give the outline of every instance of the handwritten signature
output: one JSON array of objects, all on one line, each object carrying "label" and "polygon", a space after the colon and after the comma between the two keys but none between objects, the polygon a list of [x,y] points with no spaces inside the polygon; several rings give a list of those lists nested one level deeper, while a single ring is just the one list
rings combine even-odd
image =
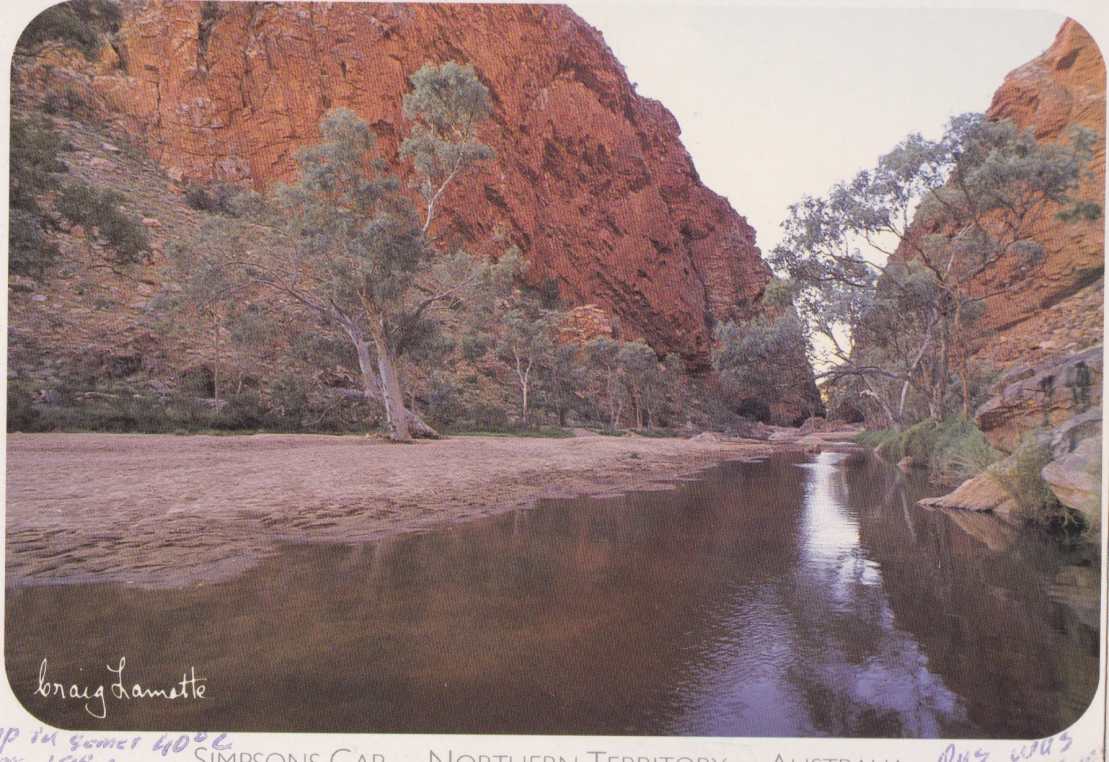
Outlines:
[{"label": "handwritten signature", "polygon": [[115,679],[106,686],[102,683],[94,685],[52,681],[47,677],[48,661],[45,657],[40,664],[37,686],[33,693],[44,698],[59,698],[65,701],[74,700],[83,701],[84,710],[95,719],[104,719],[107,715],[107,695],[121,701],[126,700],[159,699],[172,701],[181,700],[204,700],[207,687],[207,678],[197,676],[195,667],[191,666],[182,675],[182,679],[168,688],[149,688],[136,682],[129,686],[125,684],[123,673],[126,666],[126,658],[122,656],[116,666],[106,665],[107,671],[115,675]]}]

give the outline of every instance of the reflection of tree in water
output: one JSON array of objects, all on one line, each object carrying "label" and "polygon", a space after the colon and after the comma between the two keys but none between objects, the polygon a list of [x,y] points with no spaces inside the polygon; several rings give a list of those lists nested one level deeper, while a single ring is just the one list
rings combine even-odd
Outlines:
[{"label": "reflection of tree in water", "polygon": [[959,699],[932,672],[914,639],[895,625],[883,585],[884,570],[860,544],[859,513],[879,500],[893,508],[903,491],[886,468],[867,473],[865,494],[853,492],[847,476],[866,469],[866,462],[853,457],[841,465],[826,453],[809,469],[806,540],[811,550],[792,583],[791,619],[796,641],[810,647],[787,667],[786,679],[805,706],[812,732],[845,736],[930,737],[959,734],[967,729]]},{"label": "reflection of tree in water", "polygon": [[355,547],[291,545],[236,580],[184,589],[143,591],[123,586],[65,586],[8,591],[6,663],[13,685],[32,686],[42,656],[63,676],[126,655],[136,680],[160,684],[191,663],[211,680],[204,705],[110,707],[108,721],[94,721],[72,706],[49,717],[58,724],[100,728],[480,731],[730,735],[949,735],[1035,727],[1041,735],[1057,730],[1032,717],[1075,716],[1073,707],[1096,671],[1096,632],[1050,602],[1041,579],[1053,573],[1042,547],[1022,545],[993,556],[945,517],[915,508],[916,484],[904,489],[895,470],[867,461],[800,468],[781,456],[765,463],[726,466],[676,490],[540,507],[446,529]]},{"label": "reflection of tree in water", "polygon": [[[863,552],[881,566],[883,587],[896,626],[912,635],[926,658],[927,667],[958,695],[977,734],[1024,737],[1047,736],[1071,724],[1085,709],[1097,684],[1097,631],[1083,625],[1073,611],[1050,600],[1048,585],[1063,559],[1059,551],[1042,538],[1007,528],[993,517],[953,515],[904,506],[923,494],[923,486],[887,467],[873,464],[846,472],[851,505],[857,506]],[[904,490],[891,500],[880,496],[891,479],[906,480]]]}]

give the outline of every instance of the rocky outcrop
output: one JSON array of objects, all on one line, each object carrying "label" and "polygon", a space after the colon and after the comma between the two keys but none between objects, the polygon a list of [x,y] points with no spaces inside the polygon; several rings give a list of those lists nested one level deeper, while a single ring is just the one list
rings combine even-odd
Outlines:
[{"label": "rocky outcrop", "polygon": [[[1067,143],[1074,127],[1091,129],[1098,138],[1093,157],[1075,195],[1079,198],[1095,202],[1104,208],[1106,76],[1105,63],[1096,43],[1081,25],[1069,18],[1061,27],[1051,47],[1040,56],[1010,73],[994,96],[986,115],[992,119],[1011,119],[1018,127],[1031,129],[1040,142]],[[1022,351],[1054,339],[1061,351],[1070,337],[1040,328],[1046,310],[1074,296],[1092,284],[1101,285],[1104,268],[1104,219],[1064,222],[1047,213],[1032,234],[1045,247],[1045,259],[1033,277],[1023,277],[1005,260],[985,275],[980,286],[987,292],[1004,285],[1004,293],[987,301],[983,324],[991,329],[1007,332],[1026,321],[1031,324],[1014,333],[1025,341],[1010,342],[998,359],[1009,362],[1022,358]],[[1099,301],[1095,314],[1086,313],[1073,327],[1080,348],[1090,343],[1081,326],[1095,326],[1100,335],[1102,309]]]},{"label": "rocky outcrop", "polygon": [[[1040,468],[1040,477],[1061,505],[1078,513],[1085,527],[1084,538],[1094,543],[1098,541],[1101,522],[1101,496],[1102,408],[1094,407],[1072,416],[1054,428],[1040,428],[1026,435],[1020,444],[1046,448],[1050,460]],[[949,509],[957,512],[992,513],[1014,525],[1035,517],[1024,514],[1011,485],[1016,474],[1027,465],[1019,461],[1019,454],[1013,454],[992,465],[985,471],[965,481],[950,494],[920,500],[919,505],[928,508]]]},{"label": "rocky outcrop", "polygon": [[1029,432],[1064,425],[1072,442],[1082,433],[1074,429],[1081,421],[1092,417],[1091,408],[1096,408],[1099,426],[1103,368],[1103,347],[1099,345],[1078,353],[1035,365],[1019,365],[1009,370],[995,386],[995,395],[977,409],[976,422],[993,447],[1006,452],[1013,452]]},{"label": "rocky outcrop", "polygon": [[1095,536],[1100,526],[1101,502],[1101,466],[1102,444],[1101,435],[1082,440],[1074,450],[1046,465],[1042,470],[1042,477],[1061,504],[1080,513]]},{"label": "rocky outcrop", "polygon": [[920,505],[929,508],[938,508],[974,512],[988,512],[1006,515],[1013,515],[1018,511],[1018,506],[1011,493],[1004,488],[1001,480],[994,472],[988,471],[962,483],[956,490],[944,496],[928,498],[919,501]]},{"label": "rocky outcrop", "polygon": [[584,345],[597,338],[604,337],[608,338],[613,337],[614,329],[611,319],[607,312],[593,304],[588,304],[573,308],[567,312],[565,319],[559,329],[559,337],[562,342]]},{"label": "rocky outcrop", "polygon": [[535,283],[551,277],[570,304],[592,304],[619,321],[625,338],[643,337],[661,354],[677,352],[694,371],[708,367],[714,323],[753,315],[770,274],[755,244],[755,232],[726,200],[704,186],[681,142],[678,122],[660,103],[639,96],[598,32],[564,6],[525,5],[224,3],[148,0],[126,4],[122,27],[94,65],[54,46],[16,62],[16,83],[22,94],[74,91],[102,118],[137,137],[171,177],[187,182],[220,181],[262,188],[293,176],[295,150],[317,138],[319,117],[331,107],[348,106],[374,127],[382,154],[402,173],[396,150],[408,127],[400,108],[410,75],[425,63],[455,60],[472,64],[492,95],[494,115],[479,137],[495,149],[497,158],[447,192],[437,238],[445,245],[462,247],[479,256],[497,255],[513,243],[523,251]]}]

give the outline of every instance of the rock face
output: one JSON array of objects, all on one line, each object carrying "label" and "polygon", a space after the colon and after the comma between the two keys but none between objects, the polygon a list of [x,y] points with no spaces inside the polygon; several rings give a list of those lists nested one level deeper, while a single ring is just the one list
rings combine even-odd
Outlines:
[{"label": "rock face", "polygon": [[38,55],[39,65],[17,67],[17,79],[28,88],[76,90],[103,117],[137,137],[171,177],[186,181],[221,181],[262,188],[293,176],[295,150],[317,139],[319,117],[332,107],[350,107],[373,127],[381,154],[398,167],[397,148],[408,128],[400,108],[410,75],[427,62],[457,61],[471,64],[491,92],[495,113],[479,137],[496,150],[496,159],[452,187],[443,201],[437,239],[480,256],[500,255],[511,243],[523,250],[535,282],[552,277],[570,304],[592,304],[618,320],[624,338],[644,337],[658,353],[678,352],[693,371],[708,368],[714,323],[753,315],[769,276],[751,228],[726,200],[704,187],[680,139],[677,121],[660,103],[639,96],[598,32],[564,6],[241,3],[133,1],[126,4],[122,27],[97,64],[80,66],[57,51]]},{"label": "rock face", "polygon": [[[986,115],[992,119],[1011,119],[1018,127],[1031,129],[1039,142],[1068,142],[1072,128],[1081,126],[1098,135],[1093,158],[1076,194],[1083,199],[1095,201],[1104,208],[1106,75],[1104,60],[1095,42],[1081,25],[1069,18],[1061,27],[1051,47],[1040,56],[1010,73],[995,95]],[[1100,292],[1104,268],[1104,219],[1062,222],[1047,214],[1041,226],[1031,232],[1046,249],[1046,259],[1033,278],[1019,276],[1001,263],[983,280],[983,286],[1007,285],[1006,293],[988,301],[984,324],[1002,332],[1026,321],[1030,323],[1014,333],[1003,353],[994,352],[998,359],[1011,361],[1051,340],[1062,344],[1076,340],[1091,343],[1076,324],[1071,334],[1045,329],[1045,311],[1094,284]],[[1094,327],[1100,336],[1102,308],[1098,297],[1095,314],[1083,314],[1079,323]]]},{"label": "rock face", "polygon": [[1101,467],[1102,441],[1100,436],[1083,439],[1073,451],[1047,464],[1042,470],[1042,477],[1062,504],[1081,513],[1093,532],[1099,528],[1101,509]]},{"label": "rock face", "polygon": [[1099,345],[1075,354],[1034,365],[1019,365],[1009,370],[995,386],[996,394],[976,410],[976,420],[991,445],[1005,452],[1012,452],[1019,446],[1024,435],[1037,429],[1062,425],[1075,421],[1080,414],[1089,417],[1091,410],[1096,410],[1099,424],[1103,369],[1103,347]]},{"label": "rock face", "polygon": [[[1004,259],[975,284],[983,293],[1002,290],[1002,295],[986,300],[982,324],[993,332],[973,353],[977,363],[1003,371],[988,400],[976,410],[975,420],[993,447],[1010,454],[1031,438],[1051,449],[1052,460],[1041,471],[1042,478],[1062,504],[1082,514],[1090,530],[1085,537],[1096,543],[1100,524],[1100,469],[1102,424],[1104,219],[1063,222],[1051,214],[1043,216],[1041,225],[1028,232],[1045,247],[1045,262],[1031,275],[1019,273]],[[1084,28],[1068,18],[1046,53],[1008,74],[986,114],[992,119],[1011,119],[1018,127],[1030,129],[1041,142],[1067,142],[1073,126],[1086,127],[1098,136],[1094,157],[1076,195],[1104,207],[1106,71],[1100,51]],[[994,514],[1019,522],[1019,508],[996,474],[1006,472],[1012,458],[965,482],[947,496],[920,501],[924,506]]]},{"label": "rock face", "polygon": [[[1043,261],[1033,268],[1021,264],[1017,256],[1001,258],[969,284],[970,293],[989,294],[978,322],[985,336],[970,348],[979,365],[1002,371],[1016,363],[1041,363],[1102,342],[1104,263],[1104,218],[1063,221],[1056,216],[1060,206],[1050,204],[1021,230],[1044,247]],[[1083,27],[1069,18],[1060,28],[1052,45],[1041,56],[1011,72],[997,91],[985,115],[992,120],[1010,120],[1019,128],[1030,130],[1040,143],[1068,143],[1075,128],[1085,128],[1096,135],[1092,159],[1086,167],[1074,195],[1077,200],[1094,202],[1104,210],[1106,71],[1100,50]],[[913,235],[937,231],[914,226]],[[908,247],[902,247],[899,256],[911,256]]]}]

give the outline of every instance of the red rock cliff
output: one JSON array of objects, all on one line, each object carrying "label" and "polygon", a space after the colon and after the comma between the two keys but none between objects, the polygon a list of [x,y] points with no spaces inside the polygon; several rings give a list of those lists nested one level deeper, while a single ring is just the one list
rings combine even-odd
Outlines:
[{"label": "red rock cliff", "polygon": [[[128,3],[122,27],[84,87],[110,120],[143,139],[150,153],[176,179],[252,183],[257,189],[293,176],[295,149],[316,139],[319,117],[331,107],[349,106],[374,127],[384,156],[394,156],[407,127],[400,110],[408,76],[426,62],[454,60],[472,64],[491,92],[496,112],[482,135],[498,157],[451,189],[444,203],[440,239],[480,255],[499,253],[510,242],[520,246],[532,266],[532,278],[555,277],[565,298],[573,304],[596,303],[619,319],[624,336],[644,336],[658,352],[679,352],[694,369],[707,366],[713,321],[750,314],[769,277],[750,226],[725,200],[701,184],[672,115],[658,102],[638,96],[599,33],[563,6],[217,3],[152,0]],[[52,85],[49,70],[36,73]]]},{"label": "red rock cliff", "polygon": [[[1104,265],[1104,218],[1064,223],[1050,215],[1033,235],[1045,248],[1046,260],[1031,278],[1012,273],[1004,261],[983,280],[990,291],[999,283],[1007,286],[1005,294],[987,301],[986,324],[1001,331],[999,339],[979,352],[1003,364],[1085,348],[1102,340],[1102,288]],[[1009,73],[996,93],[986,115],[994,119],[1011,119],[1018,127],[1031,129],[1041,142],[1066,142],[1073,126],[1083,126],[1097,135],[1095,153],[1076,195],[1105,206],[1106,68],[1098,46],[1082,26],[1069,18],[1060,28],[1052,45],[1040,56]]]}]

